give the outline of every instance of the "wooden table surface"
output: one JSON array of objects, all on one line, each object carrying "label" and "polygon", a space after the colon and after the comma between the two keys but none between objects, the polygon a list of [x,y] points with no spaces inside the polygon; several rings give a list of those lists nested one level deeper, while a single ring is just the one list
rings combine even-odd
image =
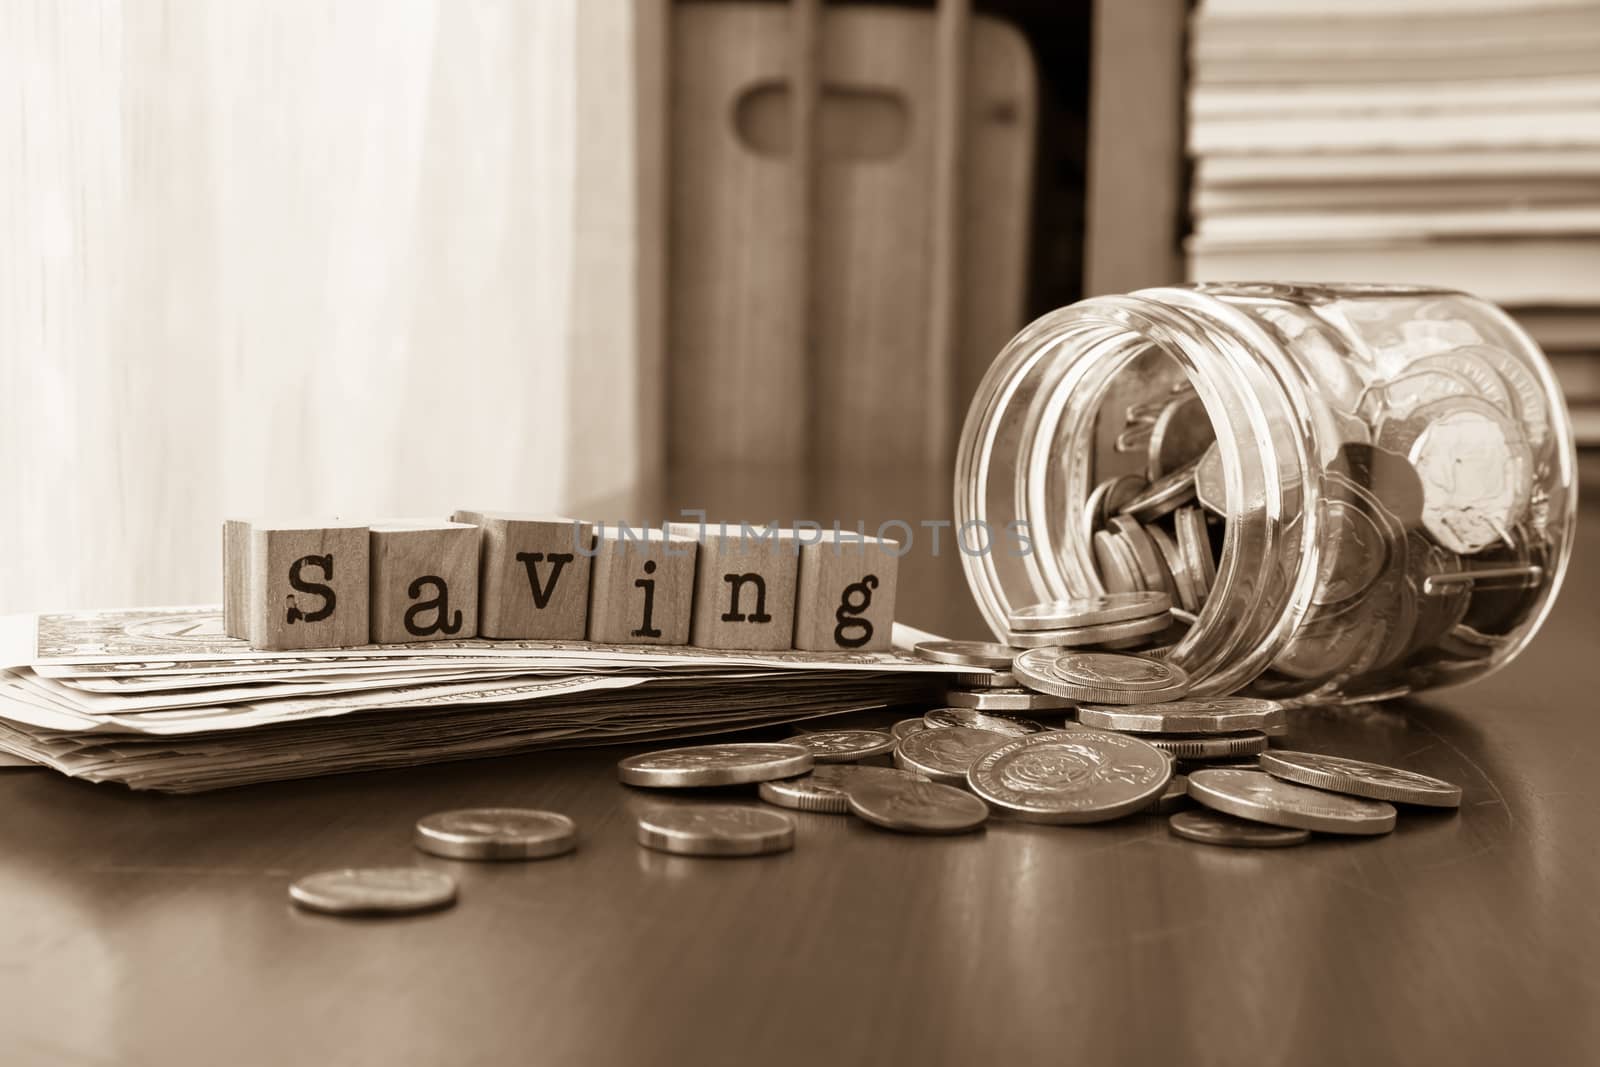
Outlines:
[{"label": "wooden table surface", "polygon": [[[1600,528],[1587,524],[1555,616],[1519,662],[1484,683],[1389,706],[1304,711],[1283,744],[1394,762],[1462,783],[1466,800],[1459,814],[1403,814],[1393,835],[1260,852],[1183,843],[1155,816],[1078,829],[994,822],[985,833],[953,838],[900,837],[845,817],[801,814],[795,851],[761,859],[707,860],[658,855],[633,843],[631,813],[651,798],[616,784],[613,762],[632,748],[560,752],[168,798],[84,784],[36,770],[0,771],[0,1062],[113,1064],[478,1063],[618,1064],[1357,1063],[1562,1065],[1600,1062],[1600,819],[1591,772],[1599,745]],[[565,811],[580,823],[581,848],[564,859],[480,866],[424,857],[408,844],[413,820],[434,810],[475,805],[523,805]],[[415,863],[450,871],[462,886],[453,910],[400,920],[342,920],[297,912],[285,898],[292,878],[325,867]],[[908,556],[901,617],[972,637],[978,627],[953,557]]]}]

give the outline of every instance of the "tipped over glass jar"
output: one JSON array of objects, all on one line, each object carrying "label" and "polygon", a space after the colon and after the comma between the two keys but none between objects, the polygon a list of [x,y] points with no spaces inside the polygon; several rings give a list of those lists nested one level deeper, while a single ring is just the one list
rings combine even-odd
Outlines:
[{"label": "tipped over glass jar", "polygon": [[1032,605],[1108,592],[1164,591],[1174,605],[1172,626],[1157,636],[1120,642],[1184,667],[1201,696],[1241,692],[1296,701],[1377,699],[1483,677],[1524,648],[1549,611],[1568,563],[1576,511],[1576,461],[1570,423],[1559,391],[1539,347],[1500,308],[1460,292],[1386,286],[1208,283],[1085,300],[1037,319],[1007,345],[984,378],[965,423],[955,473],[956,524],[1026,522],[1027,552],[962,553],[968,583],[998,641],[1012,636],[1011,615]]}]

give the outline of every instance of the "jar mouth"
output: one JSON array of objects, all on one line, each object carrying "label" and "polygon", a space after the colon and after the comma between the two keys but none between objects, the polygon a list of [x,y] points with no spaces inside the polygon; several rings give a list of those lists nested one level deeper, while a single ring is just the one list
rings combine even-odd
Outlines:
[{"label": "jar mouth", "polygon": [[1012,610],[1030,603],[1090,595],[1104,590],[1089,546],[1079,534],[1094,472],[1094,429],[1112,383],[1148,352],[1162,353],[1193,386],[1215,430],[1226,486],[1226,535],[1215,581],[1197,620],[1166,656],[1191,674],[1195,694],[1235,692],[1259,676],[1302,621],[1320,561],[1320,468],[1309,384],[1274,339],[1236,308],[1192,288],[1165,288],[1083,301],[1042,317],[1021,332],[993,363],[967,419],[954,476],[957,526],[1025,522],[1030,550],[1020,555],[962,553],[963,566],[984,618],[999,640],[1006,640]]}]

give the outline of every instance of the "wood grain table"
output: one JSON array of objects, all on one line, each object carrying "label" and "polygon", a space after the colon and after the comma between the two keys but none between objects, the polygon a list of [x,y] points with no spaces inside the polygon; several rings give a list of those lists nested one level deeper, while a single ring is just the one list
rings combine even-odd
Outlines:
[{"label": "wood grain table", "polygon": [[[1580,1064],[1600,1062],[1600,813],[1592,774],[1600,744],[1600,531],[1591,520],[1581,535],[1565,594],[1541,636],[1512,668],[1467,688],[1380,707],[1304,711],[1283,744],[1399,763],[1464,785],[1459,814],[1403,814],[1393,835],[1259,852],[1183,843],[1156,816],[1076,829],[994,822],[985,833],[948,839],[890,835],[847,817],[800,814],[797,849],[771,858],[713,861],[655,854],[633,843],[632,813],[655,798],[616,784],[613,763],[632,748],[564,752],[262,786],[190,797],[142,795],[31,770],[0,771],[0,1061],[9,1064],[1123,1064]],[[429,811],[473,805],[527,805],[570,813],[582,830],[575,855],[527,864],[460,864],[412,852],[411,823]],[[451,871],[462,884],[452,910],[400,920],[342,920],[294,911],[285,894],[294,876],[326,867],[414,863]],[[953,557],[908,556],[902,618],[973,637],[978,625]],[[936,478],[877,495],[868,515],[943,492]],[[743,490],[724,479],[696,503],[726,508]]]}]

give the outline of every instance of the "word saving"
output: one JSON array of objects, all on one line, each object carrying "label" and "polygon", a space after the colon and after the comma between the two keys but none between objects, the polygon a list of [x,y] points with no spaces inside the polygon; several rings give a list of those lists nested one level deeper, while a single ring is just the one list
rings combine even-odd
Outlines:
[{"label": "word saving", "polygon": [[898,573],[898,542],[839,532],[801,539],[789,530],[674,525],[664,529],[596,526],[575,520],[500,512],[460,510],[448,521],[411,521],[368,524],[235,519],[223,523],[225,631],[263,650],[285,650],[480,638],[636,644],[685,644],[718,649],[840,651],[888,649]]}]

